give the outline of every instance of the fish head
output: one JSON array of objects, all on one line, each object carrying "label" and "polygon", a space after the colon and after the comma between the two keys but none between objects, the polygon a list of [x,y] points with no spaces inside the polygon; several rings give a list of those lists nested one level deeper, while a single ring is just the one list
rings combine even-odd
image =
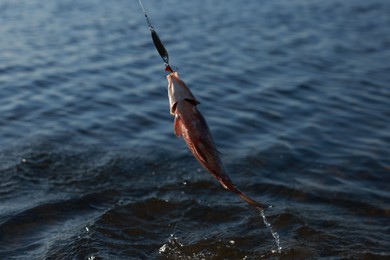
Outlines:
[{"label": "fish head", "polygon": [[179,77],[178,73],[176,72],[172,72],[167,75],[168,87],[168,95],[170,107],[170,112],[173,116],[175,113],[176,107],[179,102],[181,102],[185,101],[190,103],[196,106],[199,103],[193,95],[190,90],[184,82]]}]

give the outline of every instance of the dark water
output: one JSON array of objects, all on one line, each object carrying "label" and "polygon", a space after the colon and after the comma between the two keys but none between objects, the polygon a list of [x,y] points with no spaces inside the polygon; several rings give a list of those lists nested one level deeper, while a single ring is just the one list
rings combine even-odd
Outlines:
[{"label": "dark water", "polygon": [[184,1],[172,0],[143,2],[170,54],[171,62],[201,102],[200,109],[208,121],[231,177],[241,189],[257,200],[275,205],[265,213],[280,235],[282,253],[271,253],[276,244],[258,213],[232,194],[223,190],[198,164],[188,151],[183,141],[175,137],[172,130],[173,119],[169,114],[165,75],[162,62],[153,46],[138,1],[66,0],[46,1],[1,0],[0,8],[0,259],[347,259],[390,259],[390,2],[386,0],[314,0]]}]

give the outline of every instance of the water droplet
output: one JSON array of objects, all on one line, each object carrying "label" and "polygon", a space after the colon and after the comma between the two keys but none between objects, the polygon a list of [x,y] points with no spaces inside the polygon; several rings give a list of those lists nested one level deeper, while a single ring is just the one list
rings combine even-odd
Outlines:
[{"label": "water droplet", "polygon": [[159,248],[159,254],[160,254],[164,253],[167,249],[168,245],[167,247],[167,244],[165,244]]},{"label": "water droplet", "polygon": [[263,209],[259,209],[261,215],[263,219],[263,221],[266,226],[270,231],[275,241],[276,245],[277,246],[275,250],[271,250],[272,253],[281,253],[282,248],[280,244],[280,240],[279,235],[267,219],[266,217]]}]

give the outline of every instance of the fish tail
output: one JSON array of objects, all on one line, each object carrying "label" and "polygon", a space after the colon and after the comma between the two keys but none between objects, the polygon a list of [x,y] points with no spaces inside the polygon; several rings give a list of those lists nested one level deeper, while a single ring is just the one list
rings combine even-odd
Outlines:
[{"label": "fish tail", "polygon": [[232,191],[237,194],[240,198],[252,206],[260,210],[263,210],[272,207],[271,205],[260,203],[252,199],[246,195],[237,188],[235,186],[235,190]]},{"label": "fish tail", "polygon": [[224,177],[225,178],[217,177],[217,178],[223,187],[228,190],[236,194],[243,200],[252,206],[258,209],[258,210],[262,210],[273,207],[272,206],[272,205],[260,203],[252,199],[246,195],[235,185],[233,183],[226,174]]}]

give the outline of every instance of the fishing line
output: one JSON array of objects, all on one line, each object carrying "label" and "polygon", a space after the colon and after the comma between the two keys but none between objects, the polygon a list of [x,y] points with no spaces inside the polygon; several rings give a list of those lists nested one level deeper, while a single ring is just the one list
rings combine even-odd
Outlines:
[{"label": "fishing line", "polygon": [[158,35],[154,29],[149,19],[141,0],[139,0],[140,5],[146,19],[149,29],[151,33],[152,40],[159,54],[163,60],[166,68],[165,70],[169,72],[173,72],[169,64],[169,56],[167,51],[160,39]]}]

